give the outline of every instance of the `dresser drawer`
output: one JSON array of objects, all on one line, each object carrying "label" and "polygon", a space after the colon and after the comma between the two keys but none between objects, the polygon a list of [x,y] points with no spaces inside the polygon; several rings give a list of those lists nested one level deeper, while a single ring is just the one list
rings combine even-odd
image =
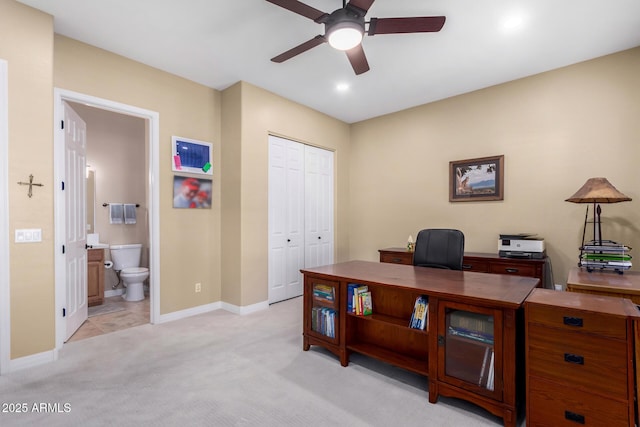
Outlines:
[{"label": "dresser drawer", "polygon": [[507,274],[523,276],[532,277],[537,277],[536,272],[536,266],[531,264],[519,263],[511,262],[507,263],[503,262],[492,262],[489,267],[489,273],[500,274]]},{"label": "dresser drawer", "polygon": [[88,260],[89,262],[94,261],[103,261],[104,257],[104,249],[88,249],[87,252]]},{"label": "dresser drawer", "polygon": [[413,252],[384,252],[380,251],[380,262],[401,264],[412,265],[413,263]]},{"label": "dresser drawer", "polygon": [[589,426],[629,426],[629,408],[627,402],[622,402],[602,396],[580,391],[570,386],[565,386],[535,377],[530,377],[528,386],[527,407],[527,426],[554,427],[570,426],[575,427],[580,425]]},{"label": "dresser drawer", "polygon": [[555,381],[608,396],[625,400],[628,399],[628,366],[627,345],[625,341],[616,340],[578,333],[568,334],[560,330],[529,323],[527,335],[528,364],[529,374]]},{"label": "dresser drawer", "polygon": [[605,313],[591,312],[553,306],[533,304],[528,304],[528,323],[536,323],[572,332],[582,332],[620,339],[627,339],[627,320],[622,317],[615,317]]},{"label": "dresser drawer", "polygon": [[489,272],[489,262],[485,260],[475,259],[469,259],[465,256],[463,259],[463,270],[468,271],[487,273]]}]

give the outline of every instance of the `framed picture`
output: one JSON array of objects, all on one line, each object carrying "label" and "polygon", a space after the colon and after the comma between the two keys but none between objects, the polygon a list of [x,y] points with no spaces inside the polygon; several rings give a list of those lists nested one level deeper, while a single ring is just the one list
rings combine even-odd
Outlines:
[{"label": "framed picture", "polygon": [[178,176],[174,176],[173,195],[173,208],[211,208],[212,186],[212,180],[190,177]]},{"label": "framed picture", "polygon": [[171,155],[172,169],[175,172],[183,172],[197,174],[213,175],[212,144],[207,142],[199,141],[191,139],[174,136],[172,138],[172,157]]},{"label": "framed picture", "polygon": [[456,161],[450,161],[449,166],[450,181],[449,188],[449,199],[451,202],[474,201],[488,201],[503,200],[504,180],[504,154],[499,156],[487,157]]}]

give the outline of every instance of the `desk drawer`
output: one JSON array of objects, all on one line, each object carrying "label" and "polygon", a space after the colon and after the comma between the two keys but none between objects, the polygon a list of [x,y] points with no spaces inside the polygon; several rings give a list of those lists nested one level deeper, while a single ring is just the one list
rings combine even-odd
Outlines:
[{"label": "desk drawer", "polygon": [[545,325],[565,331],[590,333],[613,338],[622,339],[627,339],[627,330],[626,319],[621,317],[615,317],[605,313],[590,312],[561,307],[533,304],[529,304],[528,311],[528,322]]},{"label": "desk drawer", "polygon": [[507,263],[499,262],[492,262],[489,267],[489,272],[496,274],[508,274],[522,276],[533,277],[537,277],[536,272],[536,268],[534,265],[522,263],[519,264],[514,262]]},{"label": "desk drawer", "polygon": [[413,263],[413,252],[380,252],[380,262],[401,264],[412,265]]},{"label": "desk drawer", "polygon": [[529,357],[528,361],[530,375],[547,378],[565,384],[570,384],[574,387],[597,392],[602,395],[625,400],[628,398],[628,368],[627,345],[625,341],[616,340],[578,333],[568,334],[559,330],[530,324],[528,328],[527,345]]},{"label": "desk drawer", "polygon": [[573,387],[567,387],[535,377],[531,377],[528,389],[527,404],[527,426],[559,427],[566,426],[606,426],[610,427],[619,426],[629,426],[629,409],[626,403],[574,389]]},{"label": "desk drawer", "polygon": [[470,259],[465,257],[463,260],[463,270],[468,271],[487,273],[489,272],[489,262],[485,260],[475,259]]}]

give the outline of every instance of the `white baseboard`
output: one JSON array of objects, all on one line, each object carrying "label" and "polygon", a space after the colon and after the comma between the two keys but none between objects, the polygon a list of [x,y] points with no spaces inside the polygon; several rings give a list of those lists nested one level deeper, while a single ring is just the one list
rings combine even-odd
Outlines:
[{"label": "white baseboard", "polygon": [[216,302],[195,307],[166,314],[160,315],[158,320],[155,324],[159,324],[185,318],[192,316],[209,312],[220,309],[221,307],[221,302]]},{"label": "white baseboard", "polygon": [[10,360],[9,365],[9,369],[6,371],[3,370],[3,374],[20,370],[25,369],[31,368],[52,362],[58,359],[58,353],[56,349],[52,350],[27,356],[15,359]]},{"label": "white baseboard", "polygon": [[246,306],[238,306],[223,302],[222,303],[222,308],[226,310],[235,314],[244,315],[249,314],[267,309],[269,305],[268,301],[264,301],[262,302]]}]

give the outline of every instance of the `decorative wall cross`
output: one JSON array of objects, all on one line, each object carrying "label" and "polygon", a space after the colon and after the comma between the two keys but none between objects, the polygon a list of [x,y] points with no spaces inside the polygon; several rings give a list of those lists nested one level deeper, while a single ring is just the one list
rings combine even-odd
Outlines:
[{"label": "decorative wall cross", "polygon": [[18,182],[19,185],[27,185],[29,186],[28,193],[28,197],[31,198],[32,196],[32,186],[37,186],[41,187],[44,185],[40,183],[33,183],[33,179],[34,177],[31,173],[29,176],[29,181],[28,183],[24,182]]}]

